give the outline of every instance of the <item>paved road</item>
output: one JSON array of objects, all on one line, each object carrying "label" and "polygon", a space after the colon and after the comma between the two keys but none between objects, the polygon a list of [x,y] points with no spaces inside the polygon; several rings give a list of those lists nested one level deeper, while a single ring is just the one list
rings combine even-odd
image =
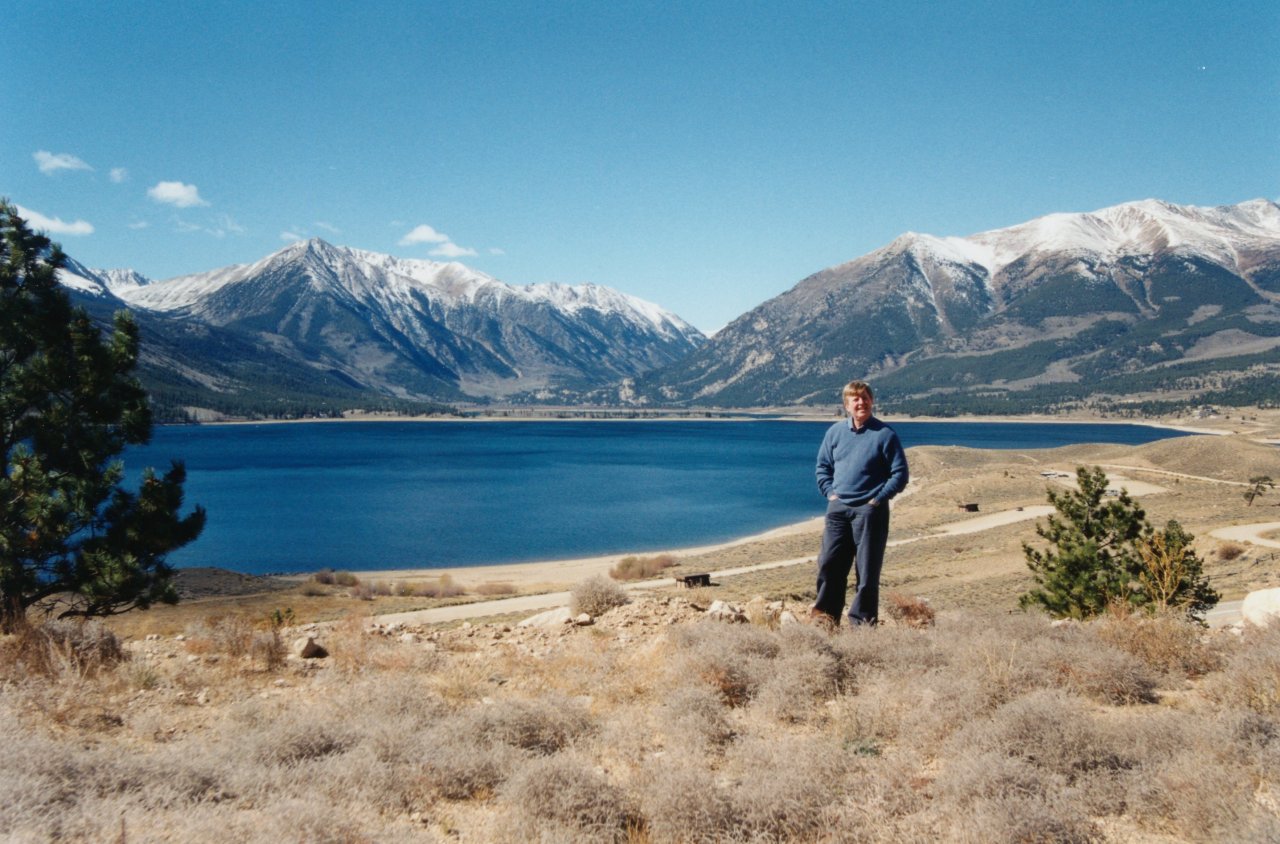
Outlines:
[{"label": "paved road", "polygon": [[1263,537],[1264,534],[1280,531],[1280,522],[1266,522],[1215,529],[1210,531],[1210,535],[1219,538],[1231,540],[1248,542],[1256,545],[1274,548],[1280,548],[1280,541]]},{"label": "paved road", "polygon": [[[423,610],[374,616],[369,619],[370,624],[430,624],[521,613],[533,613],[569,605],[573,596],[569,590],[462,604]],[[1047,506],[1036,506],[1015,510],[1004,511],[949,524],[940,528],[937,533],[922,537],[891,541],[889,545],[899,545],[925,538],[973,533],[1046,515],[1054,509]],[[713,579],[802,564],[813,561],[813,555],[715,571],[710,573]],[[1280,547],[1280,542],[1257,538],[1256,534],[1280,529],[1280,523],[1264,523],[1211,531],[1211,535],[1222,536],[1224,531],[1242,531],[1242,535],[1223,538],[1238,538],[1264,545]],[[1205,617],[1212,627],[1226,626],[1241,620],[1240,600],[1221,603]],[[672,577],[620,584],[628,590],[642,590],[670,587],[676,585]]]},{"label": "paved road", "polygon": [[1242,621],[1241,608],[1243,600],[1221,602],[1206,614],[1205,620],[1212,627],[1222,627]]}]

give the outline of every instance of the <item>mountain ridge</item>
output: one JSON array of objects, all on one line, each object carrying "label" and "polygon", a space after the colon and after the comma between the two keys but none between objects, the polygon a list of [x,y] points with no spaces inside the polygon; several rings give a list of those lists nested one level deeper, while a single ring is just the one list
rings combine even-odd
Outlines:
[{"label": "mountain ridge", "polygon": [[[1184,360],[1207,359],[1206,342],[1233,331],[1247,336],[1255,357],[1280,347],[1280,204],[1263,199],[1205,209],[1148,199],[1078,214],[1058,214],[962,238],[905,233],[877,250],[810,275],[785,292],[738,317],[682,362],[649,372],[619,392],[632,402],[748,406],[824,402],[849,377],[875,377],[892,398],[935,413],[945,409],[918,401],[929,396],[985,393],[1006,399],[1048,385],[1112,379],[1127,369],[1147,371]],[[1039,404],[1080,400],[1091,390],[1060,387]],[[1023,361],[1007,357],[1020,350],[1031,350]],[[1227,343],[1216,356],[1225,358],[1232,349]],[[1162,334],[1185,339],[1162,342]],[[1004,413],[1000,402],[985,403]]]},{"label": "mountain ridge", "polygon": [[[321,381],[307,388],[408,400],[588,403],[625,406],[742,407],[825,403],[851,376],[872,378],[882,399],[905,412],[1027,412],[1121,403],[1132,399],[1250,401],[1275,389],[1280,370],[1280,205],[1266,198],[1217,207],[1185,206],[1150,198],[1088,212],[1058,213],[964,237],[905,232],[879,249],[818,271],[742,315],[709,338],[659,306],[599,285],[510,285],[458,263],[408,259],[330,244],[319,238],[293,243],[257,261],[156,282],[129,271],[93,271],[71,261],[63,278],[79,295],[129,307],[171,331],[235,353],[276,357],[233,364],[246,373],[292,366],[290,380]],[[245,389],[229,375],[221,389]]]},{"label": "mountain ridge", "polygon": [[222,348],[258,349],[328,376],[343,387],[393,399],[415,401],[482,401],[516,395],[542,399],[573,395],[678,359],[704,341],[700,332],[678,316],[650,302],[598,285],[511,285],[455,262],[440,263],[340,247],[317,238],[289,245],[257,261],[154,282],[130,271],[97,271],[69,261],[61,280],[82,296],[119,303],[159,324],[169,321],[186,327],[237,335],[222,342]]}]

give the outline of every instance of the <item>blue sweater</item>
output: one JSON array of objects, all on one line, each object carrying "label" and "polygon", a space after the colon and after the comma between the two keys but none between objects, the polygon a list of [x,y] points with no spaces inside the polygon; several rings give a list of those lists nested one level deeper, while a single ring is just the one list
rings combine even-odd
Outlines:
[{"label": "blue sweater", "polygon": [[861,430],[855,430],[848,418],[831,426],[825,435],[818,453],[816,468],[817,484],[824,497],[837,496],[844,504],[859,505],[873,499],[884,502],[897,495],[907,485],[909,474],[905,453],[895,431],[873,416]]}]

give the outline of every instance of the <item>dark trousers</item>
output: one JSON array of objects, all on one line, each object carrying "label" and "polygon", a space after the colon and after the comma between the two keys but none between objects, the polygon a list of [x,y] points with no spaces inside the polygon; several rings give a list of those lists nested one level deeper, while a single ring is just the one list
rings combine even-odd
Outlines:
[{"label": "dark trousers", "polygon": [[828,505],[821,551],[817,565],[817,599],[814,607],[838,621],[844,606],[850,569],[855,566],[856,585],[853,599],[848,612],[851,624],[875,624],[878,614],[879,582],[889,529],[889,509],[886,503],[851,507],[839,501],[830,501]]}]

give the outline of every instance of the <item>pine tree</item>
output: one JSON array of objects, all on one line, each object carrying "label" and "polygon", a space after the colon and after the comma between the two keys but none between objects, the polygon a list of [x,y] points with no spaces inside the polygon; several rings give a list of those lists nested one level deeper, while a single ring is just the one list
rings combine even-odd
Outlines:
[{"label": "pine tree", "polygon": [[1185,532],[1177,520],[1170,520],[1163,531],[1158,531],[1140,541],[1138,552],[1144,566],[1139,578],[1142,588],[1151,600],[1153,608],[1161,610],[1184,608],[1190,617],[1199,619],[1218,602],[1220,595],[1208,585],[1208,578],[1203,572],[1203,564],[1191,546],[1194,536]]},{"label": "pine tree", "polygon": [[1270,476],[1262,475],[1249,478],[1249,487],[1243,495],[1249,507],[1251,506],[1255,498],[1264,494],[1268,488],[1274,489],[1276,485]]},{"label": "pine tree", "polygon": [[1023,543],[1024,554],[1038,587],[1020,597],[1021,606],[1040,606],[1054,616],[1083,619],[1101,614],[1112,602],[1135,608],[1148,605],[1152,599],[1141,586],[1142,563],[1137,543],[1152,532],[1143,511],[1123,490],[1112,500],[1102,503],[1108,489],[1108,479],[1100,468],[1078,467],[1077,472],[1077,489],[1059,493],[1049,489],[1048,499],[1058,512],[1047,517],[1047,523],[1036,527],[1037,534],[1052,546],[1042,551]]},{"label": "pine tree", "polygon": [[65,258],[59,247],[29,229],[11,205],[0,200],[0,438],[6,463],[0,482],[0,630],[9,631],[24,622],[31,607],[60,617],[109,615],[158,601],[175,602],[166,554],[196,539],[203,527],[206,515],[201,507],[181,517],[185,470],[178,461],[162,476],[147,468],[137,493],[123,488],[123,464],[118,458],[126,446],[148,442],[153,424],[145,393],[133,374],[140,344],[136,326],[126,313],[118,314],[107,336],[82,309],[74,308],[56,278]]}]

